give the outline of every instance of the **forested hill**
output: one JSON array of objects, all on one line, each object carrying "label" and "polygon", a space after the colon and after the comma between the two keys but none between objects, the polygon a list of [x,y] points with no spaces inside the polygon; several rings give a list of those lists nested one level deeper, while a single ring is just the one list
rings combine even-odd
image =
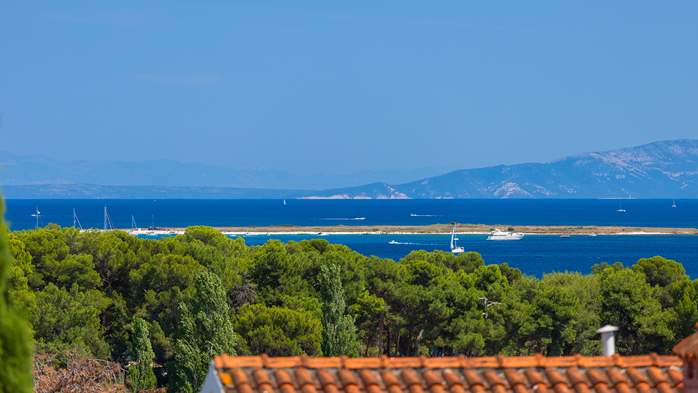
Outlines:
[{"label": "forested hill", "polygon": [[[554,273],[537,280],[505,264],[487,265],[478,253],[414,252],[399,261],[364,256],[345,247],[322,240],[282,243],[274,240],[262,246],[248,247],[242,238],[231,239],[208,227],[189,228],[184,235],[156,240],[139,239],[120,231],[80,231],[52,226],[42,229],[9,233],[9,249],[14,258],[9,269],[9,305],[32,323],[38,353],[60,354],[74,351],[127,364],[135,359],[146,359],[139,366],[156,364],[157,384],[170,386],[172,393],[199,387],[213,353],[288,355],[467,355],[542,355],[597,354],[600,349],[596,329],[608,323],[620,327],[617,346],[621,354],[669,353],[676,341],[692,333],[698,316],[696,283],[690,280],[680,263],[658,257],[640,260],[632,267],[604,264],[596,266],[592,274]],[[484,309],[483,298],[495,305]]]},{"label": "forested hill", "polygon": [[530,163],[461,170],[398,185],[379,184],[325,191],[309,195],[315,197],[352,198],[593,198],[616,197],[663,198],[698,198],[698,140],[685,139],[659,142],[617,150],[576,155],[548,163]]}]

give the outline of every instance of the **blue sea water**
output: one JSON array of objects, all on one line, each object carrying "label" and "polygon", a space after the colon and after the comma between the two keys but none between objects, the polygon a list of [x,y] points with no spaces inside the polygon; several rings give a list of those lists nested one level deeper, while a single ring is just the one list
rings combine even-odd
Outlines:
[{"label": "blue sea water", "polygon": [[[455,222],[465,223],[529,225],[613,225],[659,227],[698,227],[698,200],[676,200],[678,208],[671,208],[671,200],[288,200],[286,206],[279,200],[169,200],[8,200],[6,216],[13,230],[33,228],[36,224],[31,214],[38,208],[41,212],[40,225],[55,223],[65,226],[72,226],[72,210],[76,210],[83,227],[103,227],[103,207],[108,207],[114,227],[130,228],[132,214],[139,226],[182,227],[194,225],[227,226],[308,225],[317,226],[350,225],[418,225]],[[527,236],[522,241],[506,242],[487,242],[484,236],[461,236],[461,244],[468,250],[480,252],[488,263],[507,262],[529,274],[540,275],[546,272],[570,270],[588,272],[594,263],[619,261],[630,264],[642,257],[661,255],[681,261],[692,277],[698,277],[698,236],[575,236],[568,238],[553,236]],[[448,249],[448,235],[331,235],[324,238],[331,242],[344,244],[364,254],[397,259],[416,249]],[[316,237],[303,235],[246,236],[247,244],[260,244],[272,238],[288,241]],[[621,207],[627,211],[622,213],[615,211]],[[388,244],[392,239],[402,244]]]},{"label": "blue sea water", "polygon": [[[227,226],[276,225],[418,225],[455,222],[465,223],[530,225],[603,225],[689,227],[698,227],[698,200],[676,200],[678,208],[672,209],[670,200],[472,200],[288,200],[286,206],[279,200],[124,200],[7,200],[7,216],[14,230],[31,228],[36,224],[31,216],[36,207],[42,212],[41,225],[51,222],[63,225],[72,225],[72,209],[75,208],[84,227],[102,227],[103,208],[107,206],[115,227],[131,227],[131,214],[140,226],[183,227],[193,225]],[[620,207],[627,209],[626,213],[615,212]]]},{"label": "blue sea water", "polygon": [[[506,262],[530,275],[541,276],[546,273],[560,271],[573,271],[589,273],[593,265],[604,262],[622,262],[626,265],[632,265],[640,258],[658,255],[677,260],[683,263],[689,275],[694,278],[698,277],[698,237],[691,235],[637,235],[573,236],[566,238],[555,236],[529,235],[518,241],[487,241],[485,235],[459,235],[460,244],[468,251],[480,252],[487,263],[497,263]],[[321,237],[333,243],[343,244],[362,254],[398,259],[417,249],[448,251],[450,236],[446,235],[328,235]],[[262,244],[271,239],[286,241],[295,241],[318,237],[306,235],[254,235],[245,237],[246,243],[252,245]],[[399,244],[390,244],[392,240]]]}]

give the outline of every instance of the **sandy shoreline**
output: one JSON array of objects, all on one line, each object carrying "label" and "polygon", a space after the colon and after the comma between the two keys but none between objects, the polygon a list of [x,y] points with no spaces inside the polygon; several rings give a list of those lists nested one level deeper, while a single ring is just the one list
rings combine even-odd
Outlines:
[{"label": "sandy shoreline", "polygon": [[[450,234],[452,226],[448,224],[435,224],[419,226],[392,226],[388,225],[366,226],[283,226],[217,227],[213,227],[227,235],[268,235],[272,234],[285,235],[367,235],[374,234],[378,235],[393,234],[397,235],[424,234]],[[458,224],[456,228],[457,233],[478,235],[490,233],[494,228],[519,232],[529,235],[671,235],[693,235],[698,234],[698,228],[635,227],[611,226],[548,226],[514,225]],[[184,233],[185,228],[160,228],[152,231],[142,230],[143,234],[157,235],[170,234],[180,234]]]}]

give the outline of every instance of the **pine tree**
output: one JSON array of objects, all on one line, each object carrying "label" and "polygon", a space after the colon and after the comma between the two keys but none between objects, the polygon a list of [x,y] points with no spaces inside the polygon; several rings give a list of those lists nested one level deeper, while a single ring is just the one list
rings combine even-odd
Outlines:
[{"label": "pine tree", "polygon": [[341,271],[339,266],[335,264],[330,264],[321,266],[320,279],[320,289],[323,305],[323,337],[322,348],[324,356],[335,356],[339,355],[354,356],[358,354],[359,343],[354,320],[350,315],[345,315],[346,307],[343,288],[341,281]]},{"label": "pine tree", "polygon": [[226,294],[220,279],[217,275],[207,272],[202,272],[197,275],[195,279],[196,292],[191,303],[191,308],[184,304],[179,304],[180,327],[175,344],[173,365],[173,374],[170,387],[172,392],[191,392],[198,391],[204,380],[210,363],[213,357],[220,354],[235,354],[234,343],[234,335],[229,306],[227,302]]},{"label": "pine tree", "polygon": [[149,337],[149,330],[146,321],[140,318],[135,318],[133,322],[133,331],[131,339],[131,364],[128,370],[131,391],[136,392],[146,389],[152,388],[156,386],[156,378],[152,368],[152,365],[155,357]]},{"label": "pine tree", "polygon": [[6,281],[11,259],[8,249],[6,229],[4,222],[4,204],[0,198],[0,393],[28,393],[32,391],[32,352],[33,342],[31,329],[27,322],[18,316],[14,311],[9,309],[7,302],[8,290]]}]

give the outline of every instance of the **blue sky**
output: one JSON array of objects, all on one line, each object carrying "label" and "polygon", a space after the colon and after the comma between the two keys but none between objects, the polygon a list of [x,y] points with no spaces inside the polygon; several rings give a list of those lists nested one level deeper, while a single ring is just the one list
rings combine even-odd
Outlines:
[{"label": "blue sky", "polygon": [[698,3],[692,0],[663,3],[644,1],[350,1],[131,1],[4,1],[0,7],[0,150],[69,159],[139,160],[157,158],[249,168],[319,172],[432,168],[436,171],[504,163],[553,160],[572,153],[621,147],[662,139],[698,137]]}]

